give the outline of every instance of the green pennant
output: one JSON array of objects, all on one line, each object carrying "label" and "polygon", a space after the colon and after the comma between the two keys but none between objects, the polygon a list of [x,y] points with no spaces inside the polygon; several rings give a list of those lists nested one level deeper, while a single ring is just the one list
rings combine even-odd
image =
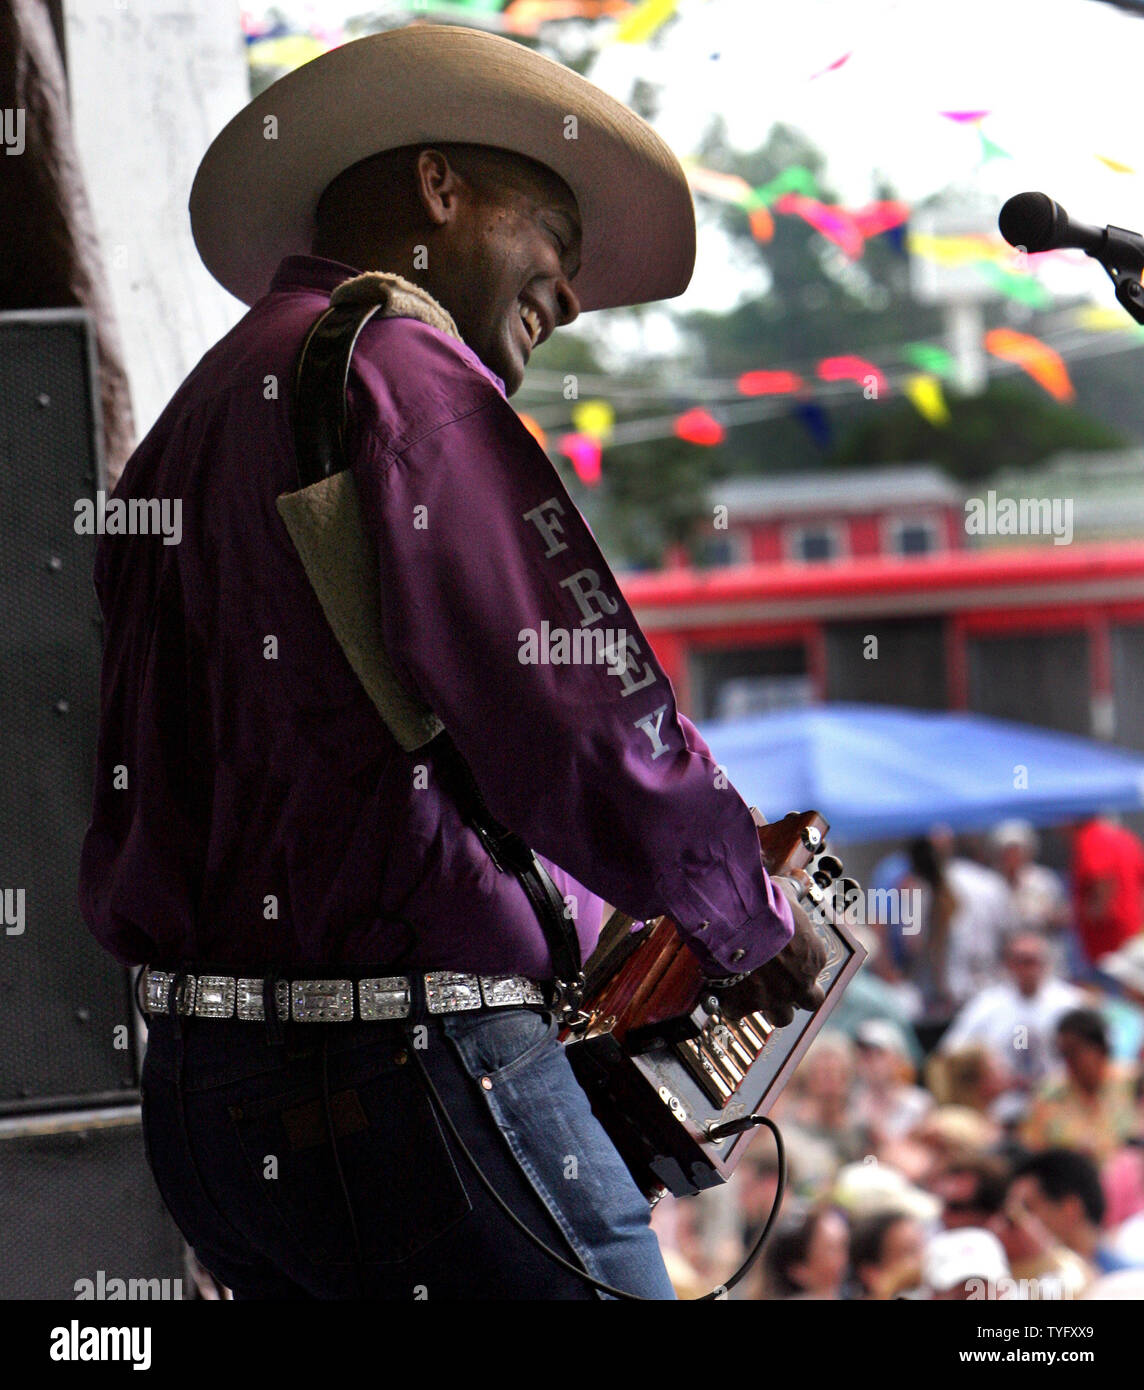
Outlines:
[{"label": "green pennant", "polygon": [[1012,158],[1011,154],[994,143],[979,130],[982,154],[980,163],[986,163],[995,158]]},{"label": "green pennant", "polygon": [[923,371],[948,378],[953,376],[955,363],[952,354],[939,345],[925,342],[906,343],[902,348],[902,354],[910,363]]},{"label": "green pennant", "polygon": [[766,184],[755,189],[748,199],[744,199],[743,206],[749,209],[760,206],[767,206],[785,193],[792,192],[799,193],[812,198],[818,197],[820,190],[816,179],[809,169],[802,166],[791,166]]},{"label": "green pennant", "polygon": [[991,262],[984,262],[979,264],[978,268],[984,279],[1003,295],[1017,302],[1036,308],[1046,308],[1053,304],[1053,296],[1041,283],[1031,277],[1023,275],[1016,275]]}]

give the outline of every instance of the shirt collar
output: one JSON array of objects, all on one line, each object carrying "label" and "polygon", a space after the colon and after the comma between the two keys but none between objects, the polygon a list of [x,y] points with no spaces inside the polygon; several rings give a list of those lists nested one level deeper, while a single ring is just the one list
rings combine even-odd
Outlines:
[{"label": "shirt collar", "polygon": [[[279,264],[270,283],[270,292],[308,289],[330,294],[342,282],[363,273],[360,269],[336,260],[305,254],[295,254],[285,257]],[[502,396],[506,395],[504,381],[483,363],[467,344],[458,340],[456,347],[497,389]]]},{"label": "shirt collar", "polygon": [[362,273],[359,269],[339,261],[306,254],[296,254],[285,257],[279,264],[270,283],[270,291],[297,289],[313,289],[330,293],[343,281]]}]

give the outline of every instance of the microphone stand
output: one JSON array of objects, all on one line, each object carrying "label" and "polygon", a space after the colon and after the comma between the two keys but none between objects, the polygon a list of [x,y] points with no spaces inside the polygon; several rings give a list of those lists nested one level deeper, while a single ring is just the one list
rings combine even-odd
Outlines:
[{"label": "microphone stand", "polygon": [[1144,324],[1144,287],[1139,278],[1102,262],[1107,273],[1114,283],[1116,298],[1137,323]]}]

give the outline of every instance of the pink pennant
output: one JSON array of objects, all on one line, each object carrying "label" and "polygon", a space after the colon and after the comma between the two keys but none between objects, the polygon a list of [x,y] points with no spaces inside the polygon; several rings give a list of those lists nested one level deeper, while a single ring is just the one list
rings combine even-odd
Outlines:
[{"label": "pink pennant", "polygon": [[940,113],[943,117],[960,124],[972,124],[978,122],[990,114],[989,110],[959,110],[957,111],[944,111]]},{"label": "pink pennant", "polygon": [[577,433],[569,433],[561,436],[558,445],[560,452],[570,459],[577,477],[588,487],[597,486],[601,479],[601,465],[602,451],[599,442],[585,435]]},{"label": "pink pennant", "polygon": [[858,259],[864,248],[864,237],[858,229],[852,216],[842,208],[828,205],[800,194],[790,193],[781,196],[774,204],[774,211],[799,216],[840,248],[849,259]]},{"label": "pink pennant", "polygon": [[812,75],[808,80],[813,80],[829,72],[835,71],[839,69],[849,60],[852,55],[852,51],[849,51],[825,67]]},{"label": "pink pennant", "polygon": [[872,203],[860,209],[851,210],[850,215],[855,225],[864,237],[873,237],[909,221],[910,207],[903,202],[896,200],[887,200]]}]

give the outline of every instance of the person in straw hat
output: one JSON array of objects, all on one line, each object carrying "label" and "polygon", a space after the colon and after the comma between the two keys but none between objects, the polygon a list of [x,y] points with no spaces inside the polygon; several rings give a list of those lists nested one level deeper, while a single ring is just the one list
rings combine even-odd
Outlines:
[{"label": "person in straw hat", "polygon": [[[165,1201],[204,1265],[241,1298],[594,1298],[586,1277],[648,1298],[672,1297],[644,1200],[578,1087],[557,1035],[609,902],[637,919],[670,912],[731,1012],[765,1007],[778,1022],[820,1001],[821,949],[805,917],[761,867],[755,823],[695,732],[556,471],[509,404],[535,347],[583,311],[680,295],[694,262],[694,211],[680,164],[646,123],[574,73],[512,42],[460,28],[417,25],[347,43],[281,79],[235,116],[206,151],[189,196],[193,237],[207,267],[250,311],[195,367],[126,467],[116,496],[180,500],[181,542],[103,534],[95,574],[107,632],[94,810],[82,857],[80,902],[93,933],[120,961],[137,965],[150,1034],[141,1087],[150,1164]],[[597,627],[610,633],[596,652],[570,660],[571,636]],[[306,374],[323,356],[332,399]]]}]

